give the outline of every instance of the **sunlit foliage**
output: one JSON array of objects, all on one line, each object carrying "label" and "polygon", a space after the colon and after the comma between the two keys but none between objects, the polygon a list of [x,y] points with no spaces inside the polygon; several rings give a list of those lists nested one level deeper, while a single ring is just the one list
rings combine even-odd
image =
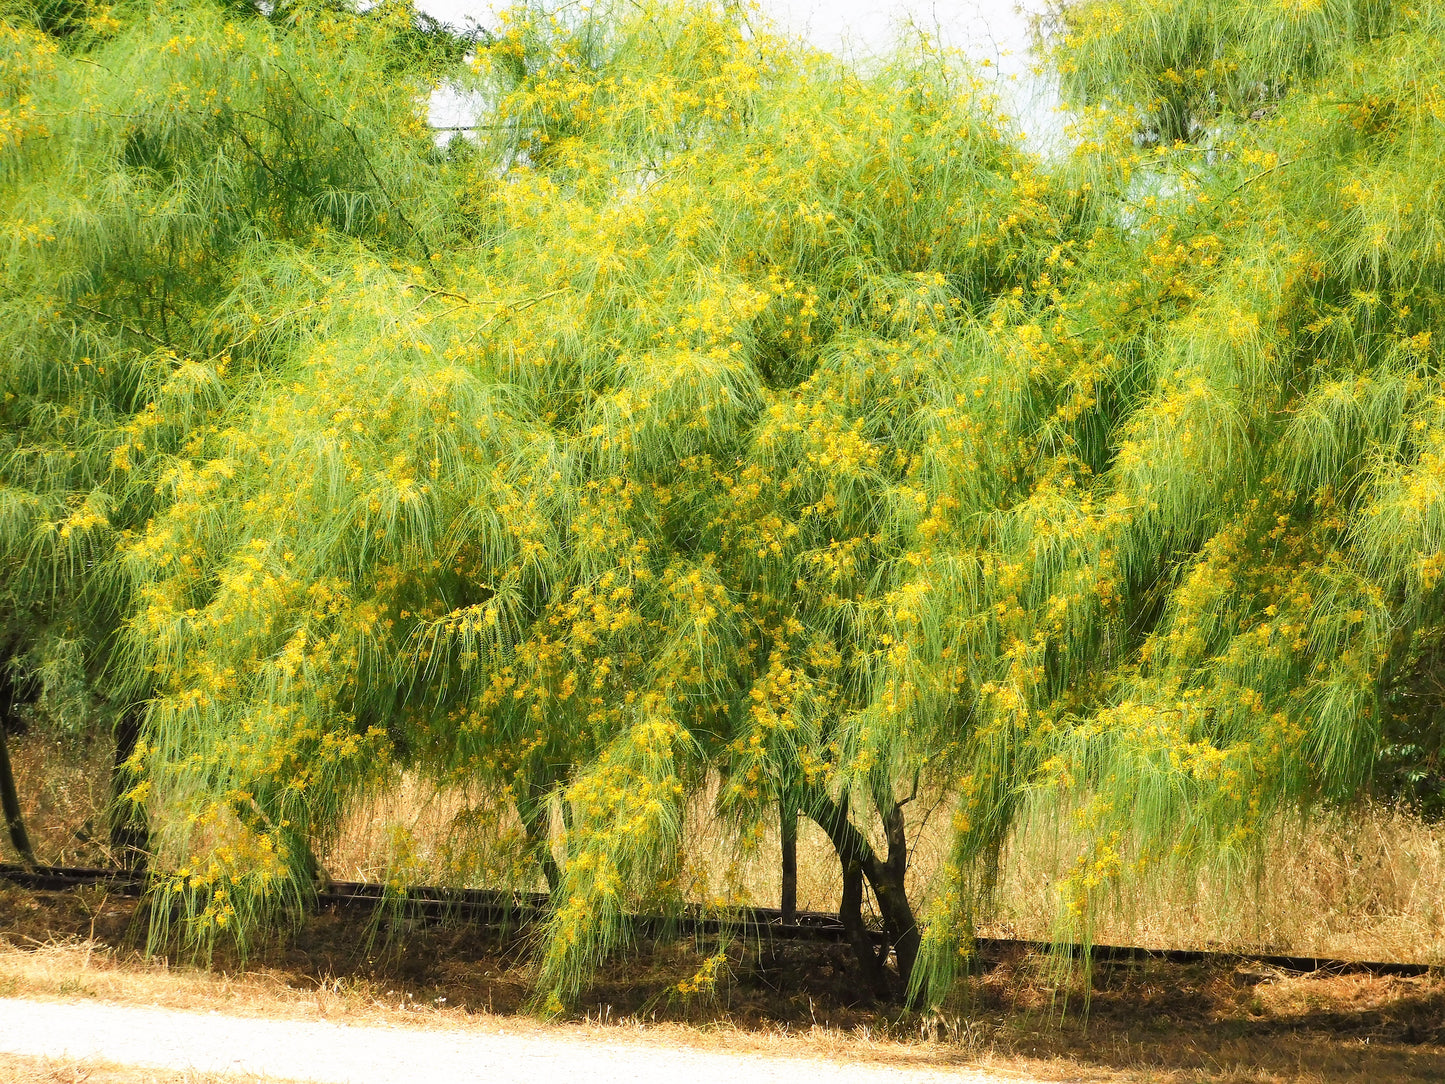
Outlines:
[{"label": "sunlit foliage", "polygon": [[[1079,267],[1046,320],[1013,331],[1039,376],[1062,370],[1087,399],[1034,431],[1041,465],[1030,502],[1050,501],[1022,558],[1025,611],[1036,613],[1062,570],[1099,577],[1083,595],[1067,590],[1051,601],[1065,618],[1035,641],[1040,668],[1062,700],[1021,704],[1054,731],[1033,784],[1045,803],[1070,794],[1096,844],[1064,889],[1065,915],[1082,924],[1118,879],[1155,866],[1220,858],[1244,862],[1271,813],[1376,791],[1439,808],[1440,687],[1431,675],[1440,635],[1440,293],[1445,256],[1440,179],[1442,72],[1439,10],[1384,3],[1151,3],[1070,5],[1055,28],[1053,57],[1081,111],[1075,170],[1117,199],[1110,246],[1079,250]],[[1084,665],[1092,680],[1058,683],[1056,667]],[[1062,514],[1054,503],[1061,485],[1077,495]]]},{"label": "sunlit foliage", "polygon": [[[191,937],[248,936],[296,913],[347,810],[406,769],[453,789],[478,810],[512,806],[516,861],[554,896],[540,962],[542,1005],[559,1008],[626,937],[628,911],[675,902],[688,800],[710,792],[741,842],[795,810],[822,826],[844,867],[842,906],[866,980],[880,996],[946,994],[1018,818],[1068,805],[1094,845],[1060,891],[1061,929],[1080,935],[1114,883],[1153,868],[1245,856],[1272,814],[1370,791],[1428,801],[1439,743],[1442,503],[1438,323],[1442,259],[1440,17],[1389,3],[1174,2],[1070,4],[1042,28],[1077,128],[1071,153],[1045,161],[1027,152],[963,59],[913,37],[869,72],[808,51],[736,5],[631,4],[562,16],[518,7],[459,72],[457,40],[394,4],[357,15],[335,5],[86,9],[63,29],[12,13],[6,78],[6,449],[0,558],[29,633],[83,613],[108,683],[150,704],[131,797],[152,811],[161,892],[177,897]],[[904,805],[919,791],[957,795],[955,851],[920,923],[905,892]],[[438,150],[420,120],[419,97],[440,72],[469,83],[484,104],[475,130]],[[861,924],[866,886],[897,962],[887,969]]]},{"label": "sunlit foliage", "polygon": [[[869,80],[702,7],[566,26],[523,14],[483,57],[497,104],[476,146],[455,145],[447,179],[474,238],[412,264],[338,246],[310,255],[319,297],[310,335],[228,431],[220,454],[176,468],[173,504],[126,553],[143,600],[131,627],[139,659],[165,681],[152,710],[153,783],[164,806],[191,805],[175,829],[204,850],[213,877],[238,877],[258,897],[391,764],[406,764],[466,788],[510,796],[558,896],[543,981],[566,995],[624,932],[623,913],[667,878],[678,857],[681,801],[720,771],[723,811],[745,831],[789,801],[835,833],[860,900],[864,874],[898,895],[894,931],[907,954],[918,934],[902,893],[903,853],[880,862],[858,826],[899,820],[899,802],[922,773],[943,785],[964,721],[946,674],[913,675],[920,640],[929,573],[966,578],[939,542],[964,500],[981,507],[999,487],[982,462],[944,452],[978,440],[975,393],[1000,362],[983,328],[1000,296],[1017,306],[1044,252],[1031,235],[1054,235],[1067,217],[962,65],[925,44]],[[566,804],[565,862],[551,855],[551,805]],[[230,924],[236,885],[206,899],[206,919]]]},{"label": "sunlit foliage", "polygon": [[299,9],[279,28],[244,10],[195,5],[7,4],[0,30],[0,183],[5,261],[0,303],[0,649],[0,665],[34,677],[69,726],[128,717],[154,677],[116,658],[118,627],[132,603],[129,581],[112,557],[161,508],[173,504],[184,465],[202,455],[234,396],[267,373],[305,323],[308,305],[286,290],[288,281],[304,282],[300,252],[338,235],[385,247],[403,234],[414,244],[430,225],[408,209],[427,170],[428,132],[413,108],[417,85],[383,66],[391,40],[410,31],[405,15],[360,21],[344,14]]}]

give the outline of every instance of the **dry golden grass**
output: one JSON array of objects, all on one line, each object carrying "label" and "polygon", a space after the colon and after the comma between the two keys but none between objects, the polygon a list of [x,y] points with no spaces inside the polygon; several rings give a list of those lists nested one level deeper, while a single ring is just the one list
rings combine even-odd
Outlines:
[{"label": "dry golden grass", "polygon": [[[1100,916],[1096,941],[1162,947],[1210,947],[1362,959],[1445,963],[1445,825],[1430,825],[1401,812],[1375,807],[1347,815],[1318,814],[1305,825],[1284,825],[1267,840],[1256,870],[1205,874],[1184,883],[1160,878],[1136,887]],[[543,887],[535,869],[519,868],[511,856],[519,826],[511,812],[477,808],[456,792],[439,792],[407,777],[388,793],[353,810],[322,860],[335,879],[378,881],[393,876],[404,882],[534,890]],[[102,823],[109,750],[75,750],[28,735],[13,742],[17,777],[40,858],[56,864],[104,862],[103,841],[81,841]],[[780,896],[777,826],[755,838],[738,840],[711,816],[712,795],[705,795],[688,810],[686,852],[678,883],[686,899],[714,905],[749,904],[776,906]],[[1006,851],[995,910],[983,920],[984,933],[1045,940],[1053,933],[1057,884],[1077,855],[1078,842],[1068,831],[1038,826],[1014,837]],[[910,888],[920,904],[948,848],[949,803],[946,798],[920,799],[907,807],[911,845]],[[841,886],[839,866],[821,830],[806,820],[800,825],[798,903],[805,910],[835,911]]]},{"label": "dry golden grass", "polygon": [[440,790],[408,775],[386,793],[355,807],[342,823],[338,837],[320,857],[329,874],[336,880],[379,882],[394,878],[409,884],[445,884],[455,887],[482,887],[531,891],[546,888],[537,869],[519,865],[514,857],[522,836],[521,824],[510,807],[499,808],[469,800],[460,792]]},{"label": "dry golden grass", "polygon": [[[1155,878],[1118,897],[1099,918],[1097,942],[1162,947],[1240,949],[1270,953],[1439,964],[1445,961],[1445,824],[1429,824],[1407,814],[1375,805],[1347,814],[1319,812],[1306,823],[1280,823],[1266,839],[1258,860],[1248,868],[1208,872],[1187,879]],[[1021,937],[1047,937],[1056,908],[1055,880],[1071,866],[1078,849],[1067,834],[1038,829],[1014,838],[1005,858],[993,926],[998,932]]]},{"label": "dry golden grass", "polygon": [[[107,822],[105,816],[113,751],[109,743],[101,740],[62,741],[35,732],[8,740],[17,789],[24,807],[26,827],[38,860],[45,864],[85,866],[106,864],[110,860]],[[9,838],[1,833],[4,848],[9,846]]]},{"label": "dry golden grass", "polygon": [[[1213,948],[1386,961],[1445,963],[1445,824],[1428,824],[1403,812],[1372,805],[1347,815],[1320,812],[1306,823],[1278,823],[1252,869],[1203,873],[1186,882],[1154,877],[1115,898],[1095,929],[1096,942],[1164,948]],[[994,911],[982,918],[983,933],[1045,941],[1054,934],[1058,883],[1072,867],[1080,846],[1068,830],[1038,825],[1016,834],[1005,851]],[[694,900],[776,906],[780,892],[777,828],[741,847],[698,807],[688,822],[692,844],[688,865]],[[910,894],[921,904],[949,848],[949,802],[938,799],[907,806],[910,841]],[[805,820],[799,829],[799,907],[807,910],[836,911],[841,885],[840,867],[820,828]]]},{"label": "dry golden grass", "polygon": [[[1214,948],[1361,959],[1445,963],[1445,827],[1381,807],[1369,807],[1348,815],[1319,813],[1306,824],[1282,824],[1268,837],[1256,869],[1204,873],[1186,882],[1157,877],[1119,896],[1101,916],[1094,935],[1097,942],[1155,947]],[[386,797],[353,812],[327,863],[338,879],[383,879],[400,836],[405,848],[404,872],[412,883],[459,883],[454,862],[458,852],[455,816],[464,805],[456,796],[438,795],[408,779]],[[738,839],[712,817],[707,795],[688,810],[686,852],[680,882],[687,899],[718,906],[745,904],[776,906],[780,898],[779,835],[776,825],[756,838]],[[1014,836],[1006,850],[995,910],[983,918],[983,932],[1009,937],[1048,939],[1054,932],[1058,881],[1069,872],[1080,846],[1068,831],[1038,826]],[[949,802],[939,798],[907,806],[911,849],[910,890],[921,905],[949,846]],[[798,906],[805,910],[836,911],[842,883],[838,863],[820,828],[805,819],[799,827]],[[541,888],[540,878],[509,866],[503,850],[476,849],[489,876],[459,879],[496,887]],[[517,825],[501,821],[504,831],[518,831]]]}]

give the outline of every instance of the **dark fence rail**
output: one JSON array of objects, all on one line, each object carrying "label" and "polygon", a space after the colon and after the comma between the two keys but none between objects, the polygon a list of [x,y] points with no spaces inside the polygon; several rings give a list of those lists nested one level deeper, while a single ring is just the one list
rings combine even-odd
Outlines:
[{"label": "dark fence rail", "polygon": [[[1374,962],[1320,957],[1103,945],[1086,946],[1033,940],[978,937],[975,944],[981,958],[988,960],[1019,953],[1064,954],[1078,959],[1088,954],[1095,963],[1121,965],[1161,962],[1179,965],[1250,965],[1298,974],[1324,973],[1416,977],[1440,970],[1438,966],[1424,963]],[[372,883],[333,882],[329,889],[317,893],[318,907],[372,911],[391,906],[403,917],[428,921],[460,920],[504,930],[516,930],[545,918],[547,895],[478,889],[456,890],[418,885],[401,894],[388,894],[384,886]],[[829,942],[846,942],[846,933],[837,915],[823,912],[799,912],[794,923],[784,923],[780,909],[749,907],[718,913],[689,910],[677,915],[637,915],[634,920],[638,932],[645,935],[707,936],[727,932],[763,940]],[[146,888],[146,875],[127,871],[63,867],[28,867],[0,864],[0,878],[36,891],[64,891],[100,883],[121,894],[139,897]]]}]

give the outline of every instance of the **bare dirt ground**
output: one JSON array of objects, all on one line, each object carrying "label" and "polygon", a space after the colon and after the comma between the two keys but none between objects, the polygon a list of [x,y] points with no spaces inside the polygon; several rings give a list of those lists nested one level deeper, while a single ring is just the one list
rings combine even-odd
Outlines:
[{"label": "bare dirt ground", "polygon": [[194,1069],[176,1070],[120,1065],[98,1059],[81,1059],[52,1056],[30,1057],[0,1052],[0,1079],[9,1084],[298,1084],[302,1083],[248,1074],[212,1073]]},{"label": "bare dirt ground", "polygon": [[0,1050],[25,1055],[107,1060],[118,1064],[348,1084],[390,1084],[411,1079],[446,1084],[485,1080],[492,1084],[530,1084],[574,1078],[601,1084],[671,1084],[680,1079],[695,1084],[730,1084],[742,1078],[754,1084],[795,1084],[799,1081],[847,1080],[859,1084],[943,1084],[993,1084],[1002,1078],[982,1071],[903,1068],[811,1059],[786,1058],[570,1035],[559,1029],[531,1034],[476,1028],[397,1028],[317,1021],[273,1020],[100,1003],[0,999]]},{"label": "bare dirt ground", "polygon": [[[0,998],[191,1010],[284,1023],[460,1030],[469,1036],[507,1035],[528,1040],[662,1049],[673,1066],[679,1053],[797,1059],[830,1067],[789,1079],[824,1079],[842,1065],[923,1075],[983,1071],[998,1079],[1201,1082],[1445,1081],[1445,977],[1391,978],[1364,976],[1290,976],[1235,965],[1118,967],[1054,986],[1035,957],[999,961],[971,982],[964,1000],[947,1012],[920,1016],[859,1000],[846,952],[826,946],[732,946],[718,986],[705,998],[680,993],[716,945],[642,944],[605,970],[573,1020],[544,1026],[523,1013],[532,978],[524,939],[501,940],[467,928],[417,928],[395,937],[343,913],[314,916],[295,936],[252,957],[245,968],[219,955],[208,969],[138,953],[140,919],[134,902],[96,890],[53,895],[0,887]],[[0,1079],[32,1083],[87,1079],[108,1084],[225,1084],[293,1071],[282,1065],[192,1065],[181,1075],[114,1067],[114,1054],[48,1048],[0,1063]]]}]

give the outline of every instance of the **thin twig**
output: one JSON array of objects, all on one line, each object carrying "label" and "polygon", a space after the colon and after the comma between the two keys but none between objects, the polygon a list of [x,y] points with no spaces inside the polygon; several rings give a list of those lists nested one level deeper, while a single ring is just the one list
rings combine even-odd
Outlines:
[{"label": "thin twig", "polygon": [[515,303],[496,303],[502,306],[495,314],[490,317],[462,342],[468,344],[494,324],[505,317],[509,317],[536,305],[550,298],[566,292],[564,288],[559,288],[531,298],[523,299]]},{"label": "thin twig", "polygon": [[435,287],[428,286],[424,284],[412,282],[405,282],[402,287],[409,289],[418,289],[429,295],[452,298],[469,305],[478,304],[479,301],[461,294]]},{"label": "thin twig", "polygon": [[163,348],[174,351],[174,346],[143,329],[133,326],[122,318],[91,307],[79,302],[71,302],[75,307],[118,325],[124,330],[144,338]]},{"label": "thin twig", "polygon": [[314,112],[340,126],[350,137],[360,153],[364,166],[379,190],[405,226],[416,238],[426,258],[430,261],[431,253],[425,240],[391,194],[375,169],[365,145],[353,129],[347,124],[308,100],[297,81],[287,68],[277,65],[278,69],[286,76],[299,100]]},{"label": "thin twig", "polygon": [[[1319,153],[1296,158],[1280,161],[1241,182],[1225,193],[1222,199],[1226,200],[1244,188],[1284,167],[1302,162],[1310,161],[1319,158]],[[1215,201],[1217,205],[1221,201]]]}]

